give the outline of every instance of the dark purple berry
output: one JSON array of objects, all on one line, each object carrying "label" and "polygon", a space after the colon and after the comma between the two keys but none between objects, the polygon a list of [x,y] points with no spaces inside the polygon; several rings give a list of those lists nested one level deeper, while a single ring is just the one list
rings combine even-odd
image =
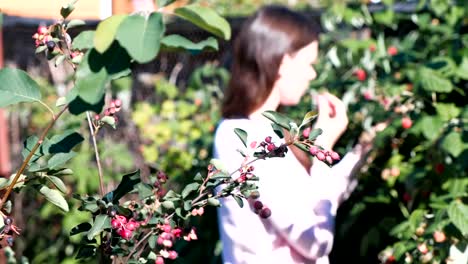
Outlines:
[{"label": "dark purple berry", "polygon": [[12,223],[12,219],[10,217],[6,217],[5,219],[4,217],[4,224],[7,225],[11,225]]},{"label": "dark purple berry", "polygon": [[54,41],[48,41],[46,44],[48,50],[51,51],[55,48],[56,44]]},{"label": "dark purple berry", "polygon": [[254,206],[255,209],[257,210],[261,210],[263,207],[263,203],[260,201],[255,201]]}]

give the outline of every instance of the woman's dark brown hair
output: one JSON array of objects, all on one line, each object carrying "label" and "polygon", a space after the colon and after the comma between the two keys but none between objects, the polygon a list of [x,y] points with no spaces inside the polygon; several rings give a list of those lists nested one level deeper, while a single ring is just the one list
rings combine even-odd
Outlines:
[{"label": "woman's dark brown hair", "polygon": [[262,105],[269,95],[278,76],[278,72],[281,61],[285,54],[292,54],[314,41],[318,39],[319,28],[316,23],[299,13],[292,11],[285,7],[272,5],[264,7],[258,11],[244,23],[234,42],[233,61],[231,72],[231,78],[226,92],[222,109],[223,118],[246,117]]}]

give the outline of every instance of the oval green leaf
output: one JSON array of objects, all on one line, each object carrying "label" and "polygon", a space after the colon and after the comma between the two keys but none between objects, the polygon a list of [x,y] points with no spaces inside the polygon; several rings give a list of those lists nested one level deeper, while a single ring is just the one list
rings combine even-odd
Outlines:
[{"label": "oval green leaf", "polygon": [[126,18],[119,27],[116,34],[116,38],[121,45],[121,46],[125,48],[131,57],[139,63],[146,63],[154,59],[157,55],[159,51],[160,43],[164,33],[165,27],[162,19],[162,15],[158,13],[153,13],[147,18],[140,15],[133,15]]},{"label": "oval green leaf", "polygon": [[39,192],[49,201],[53,204],[60,208],[62,210],[68,213],[69,209],[69,208],[68,204],[62,195],[58,190],[52,189],[44,185],[39,188]]},{"label": "oval green leaf", "polygon": [[93,40],[95,36],[95,31],[91,30],[87,30],[80,33],[80,34],[73,39],[72,45],[73,49],[83,50],[85,49],[89,49],[93,48]]},{"label": "oval green leaf", "polygon": [[98,24],[94,37],[94,47],[98,52],[103,53],[108,49],[114,40],[118,28],[122,22],[128,15],[114,15],[104,20]]},{"label": "oval green leaf", "polygon": [[92,228],[88,231],[87,236],[88,240],[92,240],[94,237],[105,229],[107,228],[111,228],[111,222],[109,216],[105,215],[98,215],[95,220],[92,226]]},{"label": "oval green leaf", "polygon": [[23,102],[40,102],[41,96],[38,84],[25,72],[21,70],[17,69],[7,68],[0,70],[0,83],[2,84],[0,87],[0,107],[4,107],[9,105],[18,103]]},{"label": "oval green leaf", "polygon": [[164,37],[161,41],[162,49],[170,51],[186,50],[193,53],[199,52],[203,50],[218,50],[218,43],[216,39],[212,37],[210,37],[205,40],[195,43],[188,39],[182,36],[174,34],[175,35],[169,35]]},{"label": "oval green leaf", "polygon": [[226,40],[230,39],[231,35],[231,29],[229,23],[212,9],[210,8],[194,4],[185,6],[175,9],[174,13],[178,16],[189,21],[199,27],[209,32]]}]

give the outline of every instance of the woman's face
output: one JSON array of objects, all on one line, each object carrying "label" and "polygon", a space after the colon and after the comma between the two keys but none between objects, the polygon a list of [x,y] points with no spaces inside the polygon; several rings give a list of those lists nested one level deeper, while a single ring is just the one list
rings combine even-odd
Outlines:
[{"label": "woman's face", "polygon": [[313,41],[292,55],[286,54],[283,59],[279,69],[279,77],[276,82],[277,87],[279,88],[280,98],[280,104],[285,105],[297,105],[309,86],[310,81],[314,80],[317,75],[313,65],[316,62],[318,54],[318,41]]}]

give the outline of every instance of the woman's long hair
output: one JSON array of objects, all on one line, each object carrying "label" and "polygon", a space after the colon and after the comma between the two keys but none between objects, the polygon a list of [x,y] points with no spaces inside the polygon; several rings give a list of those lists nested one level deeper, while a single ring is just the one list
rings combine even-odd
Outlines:
[{"label": "woman's long hair", "polygon": [[270,94],[277,78],[280,65],[285,54],[292,54],[314,41],[318,40],[319,27],[314,22],[301,14],[281,6],[272,5],[264,7],[258,11],[244,23],[234,42],[233,61],[231,72],[231,78],[225,96],[222,108],[222,114],[223,118],[246,117],[263,104]]}]

